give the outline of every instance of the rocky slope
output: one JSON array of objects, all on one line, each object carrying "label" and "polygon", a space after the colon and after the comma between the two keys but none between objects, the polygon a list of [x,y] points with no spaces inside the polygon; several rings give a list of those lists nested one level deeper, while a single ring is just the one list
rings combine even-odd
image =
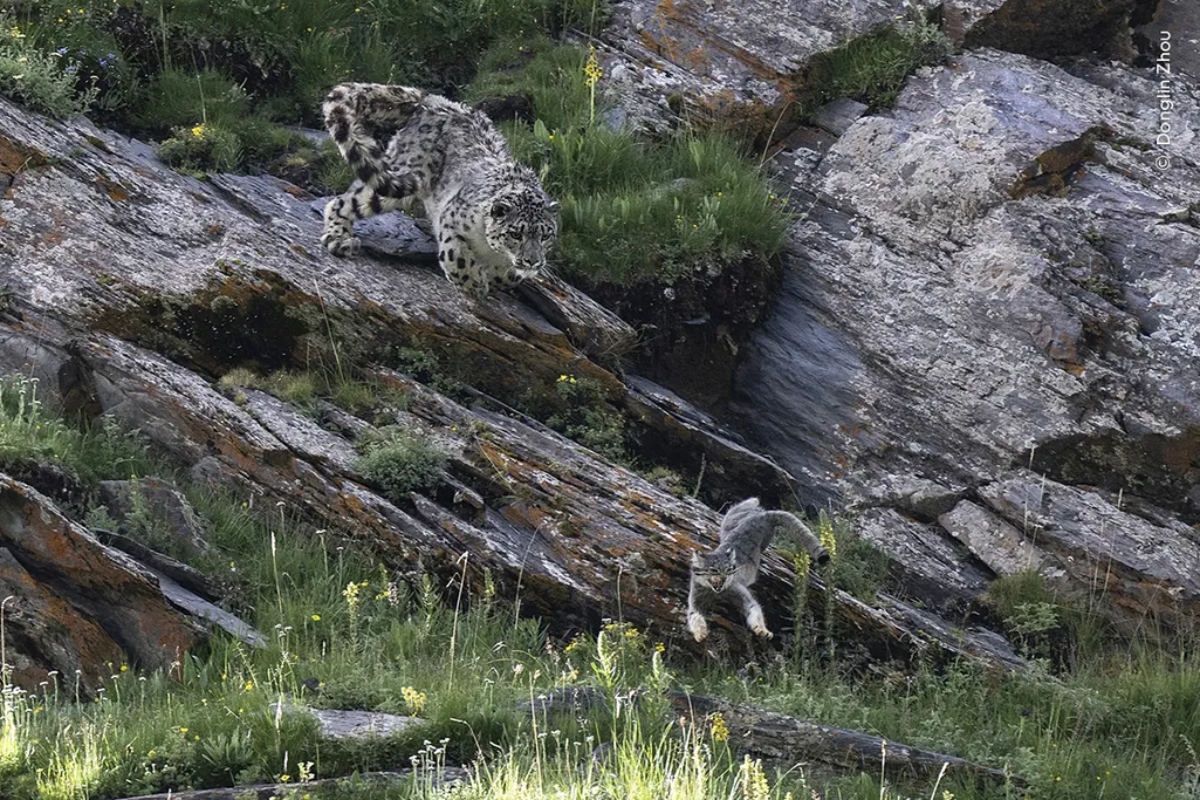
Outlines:
[{"label": "rocky slope", "polygon": [[[789,136],[773,161],[804,214],[795,226],[783,292],[770,319],[742,350],[727,419],[746,440],[668,391],[616,369],[635,332],[584,296],[553,280],[475,305],[456,292],[428,262],[428,242],[396,215],[364,228],[365,254],[337,261],[318,247],[320,203],[280,180],[222,176],[206,183],[167,171],[144,146],[79,121],[52,123],[0,101],[0,170],[8,187],[0,206],[0,267],[8,301],[0,321],[0,366],[39,378],[44,401],[69,413],[108,414],[137,429],[192,481],[212,483],[271,509],[280,502],[310,527],[335,531],[400,570],[496,577],[501,591],[558,630],[589,628],[616,614],[682,645],[688,552],[713,543],[717,516],[709,506],[672,494],[512,409],[510,400],[550,391],[564,374],[587,380],[678,465],[700,472],[713,505],[752,495],[857,509],[856,527],[892,557],[904,590],[932,609],[963,609],[997,575],[1031,564],[1076,585],[1102,585],[1136,615],[1194,611],[1197,599],[1200,428],[1197,361],[1200,168],[1194,132],[1196,81],[1181,73],[1172,85],[1179,130],[1160,145],[1158,85],[1137,59],[1132,23],[1200,30],[1183,5],[1077,4],[1056,23],[1076,51],[1085,26],[1117,62],[1082,60],[1050,64],[1041,44],[1024,56],[998,50],[1048,13],[1035,2],[941,8],[943,21],[968,51],[911,79],[895,110]],[[875,3],[861,16],[797,2],[792,17],[711,3],[623,3],[607,38],[610,89],[627,93],[632,118],[650,118],[676,91],[768,109],[798,85],[810,57],[903,12],[904,3]],[[95,653],[77,643],[69,653],[35,635],[54,619],[120,617],[85,604],[89,576],[48,571],[16,522],[1,525],[0,572],[27,682],[52,669],[97,669],[115,653],[154,666],[196,637],[195,623],[154,596],[128,632],[114,628]],[[960,653],[1006,669],[1018,663],[998,636],[949,623],[885,594],[870,604],[832,592],[840,628],[876,654]],[[332,366],[350,358],[409,401],[382,420],[325,404],[312,416],[253,388],[231,397],[215,384],[228,369],[249,364],[263,372],[316,361]],[[387,500],[355,467],[354,440],[384,421],[435,439],[450,457],[438,489]],[[64,519],[54,523],[112,566],[123,599],[151,597],[158,578]],[[471,385],[451,398],[388,364],[396,346],[421,347]],[[773,560],[761,592],[779,629],[792,603],[789,570]],[[54,499],[11,480],[12,519],[58,518]],[[713,646],[748,646],[741,626],[724,626]],[[27,574],[42,582],[47,599],[14,589]],[[826,589],[814,580],[809,599],[824,610]]]}]

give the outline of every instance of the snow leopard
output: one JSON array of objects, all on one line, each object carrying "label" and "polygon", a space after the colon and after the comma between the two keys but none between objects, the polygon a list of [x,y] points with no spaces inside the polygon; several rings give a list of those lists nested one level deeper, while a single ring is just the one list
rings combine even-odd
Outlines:
[{"label": "snow leopard", "polygon": [[748,587],[757,580],[762,557],[777,532],[786,532],[795,536],[816,564],[825,564],[830,557],[816,535],[794,515],[785,511],[770,511],[762,509],[758,498],[748,498],[730,508],[724,516],[719,533],[719,546],[710,553],[693,553],[690,574],[687,621],[689,630],[696,641],[703,641],[709,634],[704,612],[717,595],[732,590],[742,601],[747,626],[755,633],[768,639],[774,636],[766,625],[762,608]]},{"label": "snow leopard", "polygon": [[359,180],[345,193],[326,204],[322,244],[337,257],[354,253],[361,243],[353,234],[354,221],[395,209],[424,210],[437,243],[439,265],[449,280],[475,297],[485,297],[493,286],[509,288],[547,269],[547,258],[558,237],[558,204],[544,190],[532,169],[516,162],[505,139],[485,113],[415,87],[351,82],[333,87],[322,106],[328,131]]}]

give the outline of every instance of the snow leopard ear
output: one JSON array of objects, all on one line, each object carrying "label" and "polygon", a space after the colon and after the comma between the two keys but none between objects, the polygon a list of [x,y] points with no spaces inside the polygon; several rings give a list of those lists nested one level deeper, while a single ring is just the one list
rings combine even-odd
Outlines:
[{"label": "snow leopard ear", "polygon": [[554,212],[558,212],[560,207],[559,202],[553,199],[550,199],[546,206],[549,211]]},{"label": "snow leopard ear", "polygon": [[511,205],[505,201],[497,201],[492,205],[491,212],[491,216],[496,219],[502,219],[508,215],[511,209]]}]

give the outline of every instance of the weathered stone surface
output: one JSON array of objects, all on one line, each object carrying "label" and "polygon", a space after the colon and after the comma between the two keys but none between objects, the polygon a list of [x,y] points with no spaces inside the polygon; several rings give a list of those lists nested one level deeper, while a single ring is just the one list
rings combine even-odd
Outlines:
[{"label": "weathered stone surface", "polygon": [[[854,4],[759,0],[623,0],[613,4],[613,21],[603,33],[600,54],[606,73],[600,85],[616,104],[610,123],[661,132],[681,122],[685,105],[691,113],[712,114],[743,122],[758,118],[758,127],[769,129],[783,119],[789,102],[810,88],[809,66],[813,59],[885,26],[910,23],[934,16],[954,45],[975,48],[989,47],[1048,59],[1096,53],[1130,60],[1140,52],[1142,61],[1156,55],[1159,30],[1175,30],[1177,38],[1197,29],[1195,9],[1184,10],[1182,0],[1160,3],[1158,11],[1136,0],[954,0],[942,3],[871,0]],[[838,136],[860,111],[846,116],[846,100],[836,100],[814,123]],[[1197,57],[1185,54],[1178,59],[1183,72],[1191,68]]]},{"label": "weathered stone surface", "polygon": [[199,570],[160,552],[133,538],[91,525],[90,531],[97,536],[102,543],[116,548],[136,559],[141,565],[159,576],[166,576],[189,591],[215,600],[223,596],[219,582]]},{"label": "weathered stone surface", "polygon": [[878,508],[865,510],[856,522],[856,532],[889,557],[895,583],[903,585],[909,597],[921,597],[940,607],[958,605],[978,597],[985,591],[990,577],[976,566],[967,562],[951,543],[928,526],[906,517],[894,509]]},{"label": "weathered stone surface", "polygon": [[221,629],[232,636],[253,647],[261,648],[268,646],[268,641],[264,635],[243,620],[191,591],[178,583],[166,574],[151,568],[147,568],[157,580],[164,595],[172,604],[193,616]]},{"label": "weathered stone surface", "polygon": [[[1156,143],[1160,114],[1155,77],[1114,64],[1079,64],[1071,71],[1013,54],[980,49],[912,78],[892,113],[861,118],[825,153],[782,154],[799,177],[792,190],[807,213],[794,228],[791,265],[773,315],[746,348],[734,409],[751,445],[768,453],[800,480],[802,494],[820,503],[884,504],[917,517],[895,525],[898,538],[949,508],[916,510],[904,485],[915,480],[946,488],[941,500],[961,498],[1025,465],[1061,483],[1126,492],[1185,524],[1200,522],[1200,237],[1187,209],[1200,194],[1195,131],[1185,124],[1169,142]],[[1176,120],[1196,118],[1196,85],[1180,79],[1175,86]]]},{"label": "weathered stone surface", "polygon": [[1192,616],[1200,609],[1200,537],[1192,530],[1189,535],[1154,524],[1126,512],[1088,489],[1062,485],[1025,471],[979,489],[980,498],[1010,522],[1022,521],[1029,539],[1052,556],[1077,588],[1108,593],[1113,603],[1142,618],[1149,616],[1171,623],[1181,615]]},{"label": "weathered stone surface", "polygon": [[1019,530],[975,503],[964,499],[952,510],[938,517],[939,524],[969,549],[971,553],[998,575],[1005,575],[1027,570],[1038,571],[1042,567],[1043,559],[1037,548],[1023,536]]},{"label": "weathered stone surface", "polygon": [[200,640],[200,629],[166,600],[152,575],[123,553],[100,544],[89,532],[66,519],[45,496],[5,475],[0,475],[0,593],[5,599],[3,604],[8,662],[13,665],[13,682],[31,691],[56,671],[60,687],[73,686],[77,676],[82,690],[89,693],[112,671],[113,664],[128,663],[147,669],[165,669]]},{"label": "weathered stone surface", "polygon": [[623,402],[633,419],[640,421],[653,435],[644,436],[641,444],[648,452],[659,448],[672,451],[672,462],[691,464],[705,486],[706,494],[722,505],[742,500],[746,486],[752,486],[756,495],[772,506],[795,503],[793,479],[777,465],[735,440],[715,419],[672,392],[637,375],[627,375],[625,380],[628,390]]},{"label": "weathered stone surface", "polygon": [[641,57],[643,64],[658,65],[659,80],[674,80],[675,87],[697,86],[712,103],[753,100],[773,104],[786,94],[796,74],[813,56],[835,48],[883,24],[904,19],[908,13],[923,13],[936,4],[869,0],[848,7],[845,3],[754,0],[669,0],[624,0],[613,4],[613,21],[603,38],[616,47]]},{"label": "weathered stone surface", "polygon": [[342,740],[368,739],[388,736],[402,732],[415,725],[425,724],[421,718],[384,713],[357,710],[321,709],[287,703],[274,703],[271,707],[273,714],[302,714],[312,717],[318,724],[321,737],[325,739]]},{"label": "weathered stone surface", "polygon": [[1148,20],[1145,14],[1136,15],[1134,20],[1135,28],[1134,43],[1141,55],[1135,63],[1153,69],[1155,78],[1185,81],[1195,84],[1200,78],[1200,38],[1197,33],[1200,29],[1200,6],[1185,0],[1162,0],[1154,5]]}]

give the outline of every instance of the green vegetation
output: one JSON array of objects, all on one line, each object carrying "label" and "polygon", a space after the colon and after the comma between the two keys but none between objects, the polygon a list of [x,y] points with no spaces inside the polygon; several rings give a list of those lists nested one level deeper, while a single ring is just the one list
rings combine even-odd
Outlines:
[{"label": "green vegetation", "polygon": [[625,419],[623,415],[607,403],[602,387],[594,381],[565,374],[559,377],[555,384],[555,395],[551,404],[553,409],[544,414],[546,424],[570,438],[617,462],[627,462],[631,459],[625,445]]},{"label": "green vegetation", "polygon": [[241,367],[230,370],[219,379],[218,386],[240,404],[246,401],[244,388],[254,388],[271,394],[289,403],[308,415],[317,416],[319,409],[319,400],[324,400],[355,414],[377,411],[382,413],[405,409],[409,400],[404,393],[370,382],[349,377],[336,364],[329,368],[319,366],[305,370],[282,369],[262,376],[250,369]]},{"label": "green vegetation", "polygon": [[410,492],[431,489],[440,483],[447,460],[446,455],[431,442],[397,426],[385,426],[374,431],[359,443],[363,452],[355,464],[370,483],[381,488],[390,499],[400,501]]},{"label": "green vegetation", "polygon": [[784,201],[772,195],[762,172],[751,162],[736,141],[718,129],[688,130],[664,142],[649,142],[607,121],[607,111],[593,91],[601,68],[585,49],[556,45],[542,38],[499,41],[485,57],[481,77],[469,90],[468,97],[527,95],[532,98],[536,121],[531,125],[512,123],[505,129],[516,156],[537,170],[549,192],[562,204],[560,247],[567,274],[586,283],[636,284],[647,280],[669,284],[693,274],[703,275],[745,258],[769,259],[781,249],[790,220]]},{"label": "green vegetation", "polygon": [[77,94],[75,74],[79,71],[79,64],[56,53],[49,53],[32,46],[20,27],[0,16],[0,93],[26,105],[35,110],[58,117],[67,117],[86,110],[96,98],[94,89]]},{"label": "green vegetation", "polygon": [[153,462],[146,455],[145,448],[135,433],[121,431],[111,419],[88,428],[79,428],[44,413],[42,402],[37,395],[37,380],[18,376],[4,381],[0,388],[0,467],[7,469],[20,462],[50,463],[68,468],[89,485],[105,479],[124,479],[136,474],[144,474],[153,469]]},{"label": "green vegetation", "polygon": [[192,172],[270,168],[286,172],[287,162],[303,173],[331,173],[336,152],[318,148],[280,125],[318,124],[320,99],[336,83],[347,80],[411,83],[452,92],[473,77],[475,63],[493,40],[535,31],[556,32],[567,26],[591,29],[603,22],[607,6],[597,0],[517,0],[498,4],[459,0],[431,4],[420,0],[364,0],[358,3],[317,0],[150,0],[50,0],[15,4],[0,13],[0,92],[37,110],[63,117],[82,111],[125,131],[162,140],[162,154],[170,164]]},{"label": "green vegetation", "polygon": [[841,97],[850,97],[866,104],[872,110],[891,107],[908,76],[920,66],[939,63],[953,52],[953,45],[937,26],[925,21],[878,30],[853,40],[842,47],[814,58],[806,73],[806,89],[802,94],[803,113],[810,113],[822,104]]}]

